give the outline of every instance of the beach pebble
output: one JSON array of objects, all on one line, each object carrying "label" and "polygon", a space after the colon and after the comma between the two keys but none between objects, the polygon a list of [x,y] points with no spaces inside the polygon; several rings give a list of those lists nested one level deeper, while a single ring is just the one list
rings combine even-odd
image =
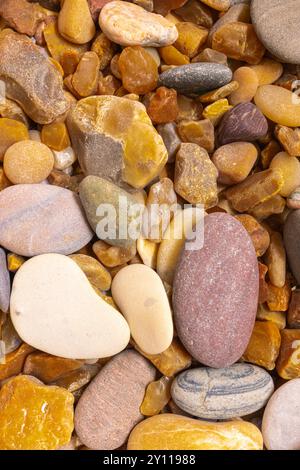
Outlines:
[{"label": "beach pebble", "polygon": [[256,314],[258,298],[258,267],[255,252],[252,241],[242,225],[230,215],[222,213],[213,213],[205,216],[204,231],[204,247],[197,250],[183,250],[176,269],[173,287],[173,303],[176,327],[179,337],[190,354],[202,364],[212,367],[220,368],[229,366],[239,359],[247,347],[253,328]]},{"label": "beach pebble", "polygon": [[0,244],[5,248],[17,254],[25,256],[32,256],[52,252],[67,254],[73,253],[87,244],[93,238],[93,233],[86,219],[78,196],[69,190],[55,186],[40,184],[31,184],[11,186],[0,192]]},{"label": "beach pebble", "polygon": [[248,364],[236,364],[224,369],[198,368],[185,371],[178,375],[175,379],[172,385],[171,392],[172,398],[179,407],[191,415],[205,419],[222,420],[251,414],[264,407],[274,390],[274,386],[272,378],[264,369]]},{"label": "beach pebble", "polygon": [[9,308],[10,294],[10,279],[9,272],[7,266],[6,255],[5,251],[1,248],[0,249],[0,310],[4,312],[5,313],[7,312]]},{"label": "beach pebble", "polygon": [[58,29],[60,34],[67,40],[76,44],[84,44],[90,41],[94,37],[96,30],[89,8],[87,0],[64,0],[63,4],[58,17]]},{"label": "beach pebble", "polygon": [[72,359],[85,359],[109,357],[123,350],[129,341],[130,334],[128,326],[124,318],[95,292],[87,278],[75,261],[68,257],[52,253],[34,257],[24,263],[16,274],[13,283],[10,306],[11,318],[15,328],[21,338],[28,344],[42,351],[54,355]]},{"label": "beach pebble", "polygon": [[300,64],[300,53],[298,45],[300,38],[300,32],[298,26],[300,19],[300,14],[299,5],[297,0],[253,0],[251,3],[251,18],[257,34],[260,40],[272,55],[276,57],[282,62],[296,64]]},{"label": "beach pebble", "polygon": [[112,287],[112,292],[113,298],[119,307],[129,324],[133,338],[141,350],[148,354],[158,354],[163,352],[170,346],[173,336],[173,325],[171,312],[168,299],[162,281],[155,271],[147,266],[140,264],[133,264],[120,270],[113,280]]},{"label": "beach pebble", "polygon": [[75,425],[76,433],[83,444],[91,449],[100,450],[110,450],[119,448],[126,440],[131,430],[143,417],[140,412],[140,408],[147,385],[155,379],[155,368],[137,352],[128,349],[112,359],[100,372],[84,392],[78,403],[75,412]]},{"label": "beach pebble", "polygon": [[278,388],[269,401],[264,413],[262,427],[264,442],[268,450],[300,450],[300,403],[299,399],[300,393],[300,379],[295,379],[286,383],[279,388]]},{"label": "beach pebble", "polygon": [[300,210],[293,210],[288,216],[285,222],[284,229],[284,245],[286,250],[290,268],[299,285],[300,283]]},{"label": "beach pebble", "polygon": [[194,63],[172,68],[171,68],[160,75],[159,80],[161,85],[169,88],[173,88],[180,93],[187,95],[194,95],[201,94],[214,89],[219,88],[229,83],[232,78],[232,72],[226,65],[214,63]]},{"label": "beach pebble", "polygon": [[100,28],[109,39],[118,44],[125,46],[130,46],[134,45],[158,47],[170,45],[175,42],[178,36],[177,28],[173,24],[163,17],[154,13],[150,13],[140,6],[124,1],[111,1],[102,8],[99,18]]}]

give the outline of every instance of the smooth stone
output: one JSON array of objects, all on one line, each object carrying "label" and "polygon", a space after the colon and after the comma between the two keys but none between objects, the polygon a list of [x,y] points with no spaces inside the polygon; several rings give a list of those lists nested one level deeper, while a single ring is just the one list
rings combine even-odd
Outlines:
[{"label": "smooth stone", "polygon": [[268,450],[300,450],[300,379],[294,379],[286,383],[277,389],[269,401],[266,408],[263,416],[262,431],[265,445]]},{"label": "smooth stone", "polygon": [[246,103],[242,103],[227,111],[222,120],[218,130],[218,140],[220,146],[230,143],[239,141],[250,142],[254,141],[266,135],[268,131],[268,124],[267,120],[258,108],[253,103],[248,102]]},{"label": "smooth stone", "polygon": [[148,354],[158,354],[163,352],[170,346],[173,336],[173,325],[172,316],[168,299],[163,283],[157,273],[149,267],[142,264],[133,264],[120,270],[114,278],[111,289],[113,298],[128,322],[133,338],[142,351]]},{"label": "smooth stone", "polygon": [[5,313],[7,313],[9,306],[11,286],[10,285],[10,277],[9,272],[7,266],[6,254],[4,250],[0,247],[0,310]]},{"label": "smooth stone", "polygon": [[28,184],[11,186],[0,192],[0,244],[8,250],[20,255],[29,257],[47,253],[71,254],[79,250],[91,241],[93,234],[86,219],[77,194],[67,189],[45,184]]},{"label": "smooth stone", "polygon": [[235,364],[227,368],[223,369],[197,368],[185,371],[178,375],[172,384],[171,393],[173,399],[180,408],[191,415],[206,419],[221,420],[244,416],[254,413],[264,407],[274,390],[274,386],[272,378],[265,370],[256,366],[248,364]]},{"label": "smooth stone", "polygon": [[286,250],[290,268],[293,274],[296,279],[298,284],[300,284],[300,209],[290,212],[290,213],[285,221],[284,230],[284,245]]},{"label": "smooth stone", "polygon": [[24,263],[16,273],[13,283],[10,307],[11,318],[16,330],[23,341],[41,351],[58,356],[73,359],[84,359],[109,357],[118,353],[126,347],[130,337],[130,333],[127,323],[121,314],[106,302],[96,293],[85,275],[76,263],[71,258],[58,254],[51,253],[34,257]]},{"label": "smooth stone", "polygon": [[101,29],[110,40],[118,44],[125,46],[131,46],[135,45],[157,47],[166,46],[175,42],[178,37],[178,32],[176,26],[160,15],[146,11],[145,9],[137,5],[123,1],[111,1],[102,8],[99,18],[99,24]]},{"label": "smooth stone", "polygon": [[206,216],[204,220],[204,244],[202,248],[197,250],[183,250],[176,269],[173,286],[173,302],[175,321],[178,335],[184,346],[196,360],[205,365],[217,368],[227,367],[237,361],[245,351],[250,339],[257,311],[259,279],[257,259],[252,240],[240,222],[230,215],[222,213],[213,213]]},{"label": "smooth stone", "polygon": [[[91,226],[99,238],[114,246],[127,247],[134,246],[140,234],[141,228],[141,215],[145,206],[140,205],[140,210],[138,210],[136,198],[132,195],[114,184],[102,178],[93,175],[87,177],[80,183],[79,190],[80,198],[88,220]],[[107,204],[111,206],[110,209],[116,215],[108,220],[113,233],[106,236],[109,238],[104,238],[104,232],[107,232],[107,225],[108,213],[105,208]],[[136,227],[135,234],[130,231]]]},{"label": "smooth stone", "polygon": [[133,427],[143,419],[140,409],[147,385],[155,379],[156,373],[155,368],[142,356],[134,350],[126,350],[109,361],[87,388],[79,400],[75,413],[75,429],[80,441],[90,449],[99,450],[113,450],[123,445]]},{"label": "smooth stone", "polygon": [[190,64],[172,68],[162,73],[159,78],[160,85],[169,88],[173,88],[182,94],[189,95],[194,95],[201,94],[206,92],[223,86],[229,83],[232,79],[232,72],[229,67],[222,64],[214,63],[193,63]]},{"label": "smooth stone", "polygon": [[252,0],[251,5],[251,18],[257,34],[260,40],[269,52],[283,62],[295,64],[300,64],[300,51],[299,47],[300,35],[300,31],[298,26],[300,21],[299,0]]}]

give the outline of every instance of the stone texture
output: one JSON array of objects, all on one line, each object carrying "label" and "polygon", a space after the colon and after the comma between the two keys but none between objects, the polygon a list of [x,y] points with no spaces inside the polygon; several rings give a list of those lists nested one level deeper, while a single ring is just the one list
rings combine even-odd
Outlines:
[{"label": "stone texture", "polygon": [[16,185],[7,188],[0,193],[0,244],[7,249],[22,256],[34,256],[44,253],[54,252],[64,254],[71,254],[84,246],[93,238],[93,233],[88,224],[80,204],[79,197],[74,193],[66,189],[54,186],[37,184],[35,185]]},{"label": "stone texture", "polygon": [[155,369],[148,361],[135,351],[128,350],[115,357],[104,367],[85,391],[79,401],[75,413],[75,430],[82,443],[91,449],[102,450],[109,450],[116,449],[124,444],[132,428],[143,419],[139,409],[144,397],[146,386],[155,379]]},{"label": "stone texture", "polygon": [[300,283],[300,210],[295,210],[290,213],[285,222],[284,229],[284,243],[287,254],[288,259],[290,268],[293,274],[296,279],[298,284]]},{"label": "stone texture", "polygon": [[7,266],[6,255],[5,251],[1,248],[0,249],[0,310],[5,313],[8,311],[10,298],[10,279],[9,272]]},{"label": "stone texture", "polygon": [[231,365],[239,359],[245,350],[249,341],[254,324],[257,307],[259,282],[256,255],[251,239],[241,224],[231,216],[223,213],[214,213],[206,216],[204,223],[204,246],[200,249],[191,251],[183,250],[177,266],[173,287],[173,303],[176,327],[179,337],[192,356],[201,363],[211,367],[221,368]]}]

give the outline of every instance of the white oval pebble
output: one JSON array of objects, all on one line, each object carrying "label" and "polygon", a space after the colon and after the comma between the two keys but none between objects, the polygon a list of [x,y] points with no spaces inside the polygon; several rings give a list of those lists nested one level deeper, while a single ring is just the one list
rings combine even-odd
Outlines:
[{"label": "white oval pebble", "polygon": [[129,324],[132,336],[142,351],[148,354],[158,354],[164,351],[170,346],[173,336],[173,325],[171,312],[168,299],[162,281],[156,272],[147,266],[140,264],[134,264],[126,267],[119,271],[114,278],[112,285],[112,292],[113,298],[123,313]]},{"label": "white oval pebble", "polygon": [[68,147],[62,151],[58,151],[52,150],[54,157],[54,168],[58,170],[64,170],[71,166],[76,160],[76,156],[72,147]]},{"label": "white oval pebble", "polygon": [[12,321],[17,332],[26,343],[40,350],[50,354],[67,358],[85,359],[109,357],[118,353],[126,347],[129,341],[130,333],[127,323],[121,314],[107,303],[94,291],[85,275],[75,262],[67,256],[56,254],[45,254],[32,258],[24,263],[15,275],[12,291],[10,309]]}]

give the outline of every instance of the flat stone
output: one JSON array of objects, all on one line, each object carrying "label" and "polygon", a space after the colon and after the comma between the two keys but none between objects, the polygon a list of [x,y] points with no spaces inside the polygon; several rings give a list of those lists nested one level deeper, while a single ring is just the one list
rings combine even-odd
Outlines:
[{"label": "flat stone", "polygon": [[[248,345],[253,328],[257,310],[259,281],[257,260],[252,241],[242,224],[228,214],[220,213],[213,213],[206,216],[204,220],[204,244],[202,248],[195,250],[183,250],[176,269],[173,287],[173,302],[175,321],[179,337],[185,347],[192,356],[201,363],[210,367],[221,368],[229,366],[239,359]],[[203,230],[201,225],[197,230]],[[201,238],[198,232],[197,239]]]},{"label": "flat stone", "polygon": [[296,64],[300,64],[300,52],[299,48],[300,32],[298,25],[300,21],[300,12],[298,0],[252,0],[251,5],[251,18],[257,34],[260,40],[272,55],[276,56],[281,62]]},{"label": "flat stone", "polygon": [[10,306],[11,319],[17,332],[23,341],[39,350],[53,355],[71,359],[84,359],[109,357],[120,352],[127,346],[130,336],[128,325],[121,314],[98,295],[79,266],[69,257],[52,253],[34,257],[24,263],[17,272],[14,278]]},{"label": "flat stone", "polygon": [[284,229],[284,243],[287,254],[288,259],[290,268],[299,285],[300,283],[300,209],[291,211],[285,222]]},{"label": "flat stone", "polygon": [[229,419],[237,417],[249,415],[263,408],[274,391],[274,386],[272,378],[265,370],[256,366],[248,364],[235,364],[227,368],[223,369],[197,368],[185,371],[178,375],[172,384],[171,393],[173,399],[178,406],[190,415],[199,417],[204,419],[219,420]]},{"label": "flat stone", "polygon": [[69,190],[55,186],[43,184],[21,184],[9,187],[0,192],[0,244],[8,250],[20,255],[29,257],[51,252],[55,253],[68,254],[74,253],[86,245],[94,236],[85,217],[78,195]]},{"label": "flat stone", "polygon": [[140,412],[140,407],[142,403],[147,385],[155,379],[155,368],[143,357],[138,353],[132,350],[127,350],[112,359],[100,372],[84,392],[79,401],[75,411],[75,429],[80,441],[90,449],[99,450],[109,450],[116,449],[123,445],[132,429],[143,417]]},{"label": "flat stone", "polygon": [[269,401],[266,408],[263,416],[262,431],[265,445],[268,450],[300,450],[300,403],[299,399],[300,393],[300,379],[295,379],[286,383],[277,389]]},{"label": "flat stone", "polygon": [[7,266],[6,255],[5,251],[1,248],[0,249],[0,310],[6,314],[9,308],[10,294],[10,277],[9,272]]},{"label": "flat stone", "polygon": [[232,79],[232,71],[226,65],[214,63],[193,63],[190,64],[172,68],[162,73],[159,78],[160,85],[169,88],[173,88],[180,93],[187,95],[195,95],[204,93],[221,87],[229,83]]}]

